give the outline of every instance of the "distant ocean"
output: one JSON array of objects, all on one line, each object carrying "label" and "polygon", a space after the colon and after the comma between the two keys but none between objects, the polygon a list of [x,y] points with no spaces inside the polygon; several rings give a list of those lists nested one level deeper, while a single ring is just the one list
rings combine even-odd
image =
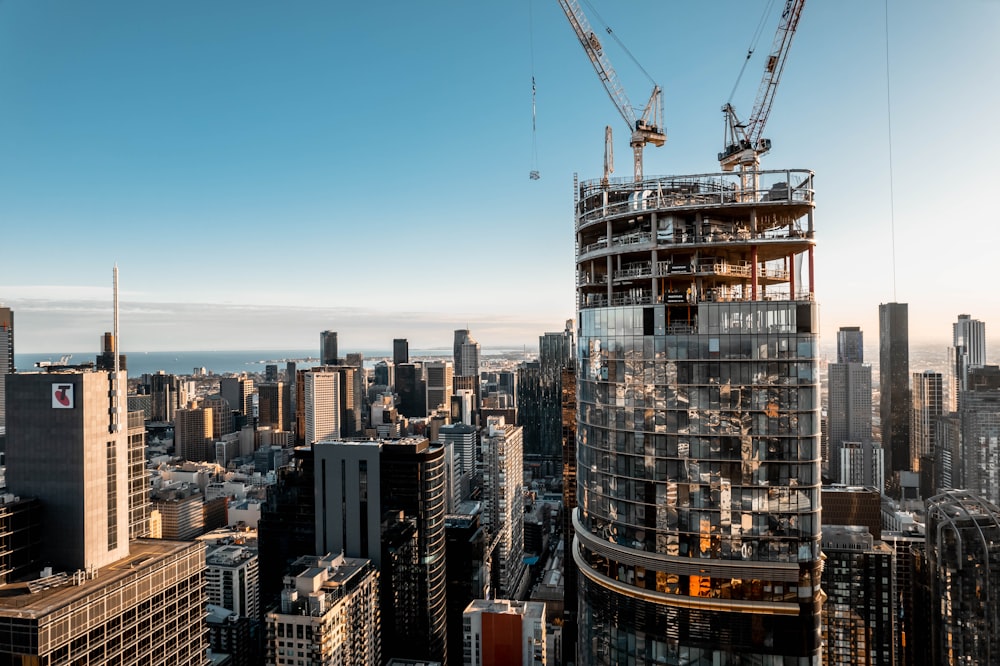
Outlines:
[{"label": "distant ocean", "polygon": [[[248,351],[194,351],[172,352],[126,352],[128,373],[130,377],[137,377],[145,373],[155,373],[161,370],[168,374],[183,375],[193,374],[196,368],[215,374],[240,373],[264,373],[266,365],[272,363],[279,365],[279,371],[284,370],[286,362],[295,361],[300,369],[312,367],[319,364],[316,350],[252,350]],[[27,372],[35,370],[38,361],[59,364],[62,354],[26,354],[16,353],[15,366],[18,371]],[[411,358],[433,357],[452,358],[452,349],[410,349]],[[366,367],[383,358],[391,358],[393,352],[385,350],[359,350],[364,354]],[[69,359],[68,364],[80,364],[95,361],[95,352],[73,353]],[[497,350],[483,349],[483,356],[491,355],[513,350]]]}]

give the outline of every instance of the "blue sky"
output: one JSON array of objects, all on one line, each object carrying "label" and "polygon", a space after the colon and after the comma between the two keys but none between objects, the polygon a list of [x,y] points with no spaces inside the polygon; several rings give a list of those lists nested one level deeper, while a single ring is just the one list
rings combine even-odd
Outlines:
[{"label": "blue sky", "polygon": [[[321,329],[339,330],[343,348],[383,348],[394,337],[409,337],[414,347],[449,345],[452,329],[470,327],[482,345],[529,345],[573,315],[572,177],[600,177],[605,124],[616,132],[617,176],[628,176],[628,134],[554,0],[351,3],[230,0],[169,2],[0,0],[0,301],[15,309],[19,352],[78,351],[96,347],[99,334],[110,327],[110,274],[115,261],[121,269],[123,350],[310,348]],[[811,1],[806,5],[766,133],[774,143],[764,167],[816,170],[817,281],[825,341],[841,325],[859,325],[875,340],[879,302],[910,302],[911,339],[948,342],[954,317],[962,311],[1000,327],[993,267],[997,232],[995,147],[1000,145],[995,72],[1000,60],[1000,2],[993,0],[888,0],[894,199],[890,197],[885,4],[869,0]],[[668,143],[646,151],[646,174],[711,173],[724,136],[721,112],[767,0],[590,2],[664,90]],[[732,103],[748,115],[777,20],[773,14]],[[643,104],[651,86],[626,55],[606,38],[607,52],[634,104]],[[531,76],[537,81],[537,166],[543,178],[534,182]],[[892,290],[890,212],[894,200],[896,289]],[[595,28],[602,24],[584,2]]]}]

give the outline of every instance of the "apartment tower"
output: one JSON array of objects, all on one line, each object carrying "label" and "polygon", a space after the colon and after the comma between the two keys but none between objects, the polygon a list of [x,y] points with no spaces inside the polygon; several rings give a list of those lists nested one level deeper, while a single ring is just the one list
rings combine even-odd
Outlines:
[{"label": "apartment tower", "polygon": [[482,438],[484,512],[483,523],[495,545],[495,549],[492,553],[492,586],[496,596],[502,598],[520,598],[526,570],[524,563],[523,436],[521,427],[506,423],[503,417],[489,416]]},{"label": "apartment tower", "polygon": [[578,506],[573,515],[575,540],[570,554],[579,568],[579,636],[577,664],[658,663],[817,663],[820,657],[820,395],[818,379],[818,314],[813,279],[814,225],[813,173],[801,169],[649,178],[639,182],[581,182],[575,209],[578,326],[576,471]]}]

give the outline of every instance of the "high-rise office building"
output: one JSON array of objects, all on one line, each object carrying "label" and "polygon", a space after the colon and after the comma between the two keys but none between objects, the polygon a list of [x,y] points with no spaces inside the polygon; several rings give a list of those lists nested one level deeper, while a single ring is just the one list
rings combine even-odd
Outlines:
[{"label": "high-rise office building", "polygon": [[910,418],[911,402],[909,384],[908,305],[904,303],[886,303],[879,306],[880,326],[880,353],[879,362],[880,414],[883,448],[889,463],[887,467],[891,472],[910,471]]},{"label": "high-rise office building", "polygon": [[396,392],[399,397],[398,409],[400,413],[409,418],[427,416],[426,383],[423,364],[419,363],[404,363],[396,365]]},{"label": "high-rise office building", "polygon": [[215,457],[214,445],[212,439],[213,433],[212,410],[192,405],[175,411],[174,426],[174,452],[176,456],[189,461],[214,461]]},{"label": "high-rise office building", "polygon": [[415,520],[419,567],[412,583],[416,588],[412,597],[416,605],[409,614],[417,620],[407,627],[409,634],[402,634],[397,626],[391,646],[383,649],[383,656],[419,658],[449,663],[447,650],[446,547],[444,523],[446,500],[444,449],[438,444],[432,444],[425,439],[411,439],[384,441],[381,452],[381,502],[383,511],[401,512],[404,517]]},{"label": "high-rise office building", "polygon": [[940,489],[965,488],[962,456],[961,435],[961,420],[958,413],[951,412],[938,418],[935,424],[935,457],[934,466],[936,477],[936,488]]},{"label": "high-rise office building", "polygon": [[[11,375],[8,396],[7,488],[10,493],[37,498],[44,507],[38,566],[51,566],[52,575],[30,581],[24,587],[8,587],[0,602],[0,663],[61,664],[73,661],[97,665],[128,663],[203,666],[207,647],[204,620],[204,545],[141,539],[130,542],[130,535],[143,531],[143,505],[132,493],[142,475],[133,464],[143,441],[135,432],[141,425],[137,415],[125,418],[123,389],[126,384],[125,371],[98,371],[84,366],[53,368],[49,372]],[[168,621],[159,616],[165,607],[170,609]]]},{"label": "high-rise office building", "polygon": [[0,431],[5,427],[5,397],[6,393],[5,384],[5,375],[13,373],[15,369],[14,362],[14,314],[10,308],[0,306]]},{"label": "high-rise office building", "polygon": [[288,383],[278,381],[261,384],[258,388],[258,426],[271,428],[272,430],[291,431],[290,391]]},{"label": "high-rise office building", "polygon": [[826,558],[822,574],[823,586],[827,599],[823,606],[822,625],[824,640],[824,664],[831,666],[896,666],[894,631],[897,614],[897,600],[894,591],[894,559],[892,549],[882,541],[875,539],[865,526],[824,524],[822,547]]},{"label": "high-rise office building", "polygon": [[481,394],[481,383],[479,374],[472,376],[453,376],[453,387],[451,417],[451,422],[461,422],[478,427],[480,423],[480,413],[482,405]]},{"label": "high-rise office building", "polygon": [[258,522],[261,594],[262,602],[268,602],[280,593],[284,574],[288,566],[300,557],[316,552],[316,487],[314,469],[314,453],[312,447],[300,446],[294,449],[292,459],[276,470],[277,482],[267,487],[267,501],[261,508],[261,516]]},{"label": "high-rise office building", "polygon": [[343,365],[330,367],[330,371],[335,372],[339,375],[339,406],[340,436],[345,438],[350,437],[360,437],[363,433],[362,425],[363,421],[362,417],[364,405],[364,388],[365,384],[364,371],[361,366]]},{"label": "high-rise office building", "polygon": [[409,347],[407,339],[393,339],[393,363],[397,365],[410,362],[409,357]]},{"label": "high-rise office building", "polygon": [[961,458],[963,462],[963,485],[965,489],[988,502],[1000,505],[1000,366],[984,366],[970,369],[967,390],[961,392],[959,399],[960,408],[959,417],[961,428]]},{"label": "high-rise office building", "polygon": [[444,520],[445,510],[445,476],[443,448],[424,439],[409,438],[401,440],[320,442],[314,445],[316,490],[316,548],[325,552],[343,552],[349,557],[368,557],[379,570],[383,569],[381,542],[382,518],[389,511],[414,522],[416,560],[410,580],[412,589],[401,598],[413,606],[407,609],[382,609],[385,617],[401,613],[413,619],[404,626],[385,626],[390,637],[383,651],[386,657],[406,656],[447,661],[446,587]]},{"label": "high-rise office building", "polygon": [[100,372],[82,368],[42,373],[22,373],[8,376],[7,471],[7,491],[19,496],[40,498],[46,507],[44,525],[46,533],[59,537],[44,540],[41,556],[55,567],[70,571],[99,568],[126,557],[129,552],[129,450],[124,418],[123,405],[115,406],[112,394],[117,386],[126,386],[126,373]]},{"label": "high-rise office building", "polygon": [[579,642],[576,663],[818,663],[820,656],[820,441],[818,365],[818,312],[812,275],[814,244],[812,172],[791,171],[673,177],[607,185],[598,180],[580,183],[575,214],[578,330],[576,468],[578,506],[573,515],[575,542],[568,554],[579,565]]},{"label": "high-rise office building", "polygon": [[937,421],[944,413],[944,403],[943,380],[941,373],[928,370],[912,374],[911,470],[919,471],[921,476],[921,496],[925,498],[936,493],[936,480],[939,475],[935,470],[935,458],[937,451]]},{"label": "high-rise office building", "polygon": [[231,409],[238,411],[245,417],[253,419],[253,405],[254,383],[252,379],[243,374],[235,377],[220,377],[220,394],[228,403]]},{"label": "high-rise office building", "polygon": [[839,458],[835,461],[836,467],[839,471],[839,483],[850,486],[857,486],[874,487],[884,491],[885,483],[884,453],[879,442],[870,440],[859,442],[843,441],[839,446]]},{"label": "high-rise office building", "polygon": [[840,327],[837,334],[837,363],[864,363],[863,342],[863,333],[859,327],[856,326]]},{"label": "high-rise office building", "polygon": [[562,435],[560,415],[561,405],[561,374],[564,367],[572,361],[573,334],[571,319],[567,324],[567,329],[559,333],[548,332],[539,337],[539,361],[522,363],[518,368],[516,379],[517,418],[524,431],[524,451],[527,458],[540,458],[550,464],[561,459]]},{"label": "high-rise office building", "polygon": [[200,406],[212,412],[212,438],[219,441],[223,436],[231,433],[235,431],[233,411],[228,401],[219,394],[215,393],[207,396],[201,400]]},{"label": "high-rise office building", "polygon": [[949,411],[959,412],[959,397],[962,391],[968,388],[967,381],[969,370],[975,367],[983,367],[986,363],[985,324],[981,321],[973,319],[967,314],[960,314],[957,321],[953,325],[953,345],[949,350],[950,363],[949,374]]},{"label": "high-rise office building", "polygon": [[457,482],[456,499],[461,500],[468,499],[476,470],[476,456],[478,436],[476,428],[464,423],[457,423],[443,426],[438,430],[438,438],[441,442],[450,444],[453,448],[455,460]]},{"label": "high-rise office building", "polygon": [[1000,509],[994,504],[968,491],[955,490],[938,495],[927,501],[926,573],[928,577],[930,626],[928,632],[917,632],[929,664],[980,664],[995,663],[1000,652],[1000,632],[996,631],[1000,610],[1000,596],[992,592],[1000,588]]},{"label": "high-rise office building", "polygon": [[173,375],[164,373],[161,369],[158,373],[143,376],[143,382],[152,398],[151,413],[150,420],[156,422],[172,422],[175,410],[188,402],[186,392],[182,389],[180,379]]},{"label": "high-rise office building", "polygon": [[340,414],[340,375],[326,365],[303,372],[303,386],[302,397],[304,428],[304,437],[307,444],[330,439],[339,439],[341,433]]},{"label": "high-rise office building", "polygon": [[454,331],[453,359],[454,363],[454,376],[461,377],[478,376],[480,363],[480,345],[471,335],[469,329],[459,329]]},{"label": "high-rise office building", "polygon": [[337,365],[339,362],[338,349],[338,339],[337,332],[328,330],[320,332],[320,360],[322,365]]},{"label": "high-rise office building", "polygon": [[[573,361],[573,323],[570,319],[562,332],[547,332],[539,337],[539,361],[541,378],[540,397],[540,429],[537,453],[548,458],[557,459],[561,457],[562,443],[562,432],[560,415],[562,386],[561,381],[563,369]],[[526,442],[526,454],[536,452],[528,447]],[[514,390],[519,394],[523,389],[523,385]]]},{"label": "high-rise office building", "polygon": [[278,368],[277,364],[269,364],[271,363],[265,365],[265,373],[264,382],[274,382],[278,381]]},{"label": "high-rise office building", "polygon": [[313,444],[313,463],[315,467],[316,498],[315,517],[315,550],[319,552],[342,552],[351,557],[361,557],[371,560],[377,569],[381,566],[379,541],[382,514],[380,465],[381,443],[368,441],[353,441],[349,442],[326,440]]},{"label": "high-rise office building", "polygon": [[523,435],[520,427],[505,423],[503,417],[489,417],[483,434],[481,447],[483,460],[483,496],[484,500],[483,525],[497,545],[492,554],[492,585],[495,595],[502,598],[519,598],[525,574],[524,555],[523,464]]},{"label": "high-rise office building", "polygon": [[374,384],[378,386],[386,386],[392,389],[395,385],[395,364],[391,361],[382,360],[376,363],[374,367]]},{"label": "high-rise office building", "polygon": [[863,443],[872,441],[872,400],[871,367],[863,363],[862,348],[863,343],[861,330],[857,327],[840,328],[838,335],[838,362],[828,365],[828,398],[827,431],[829,450],[828,471],[832,481],[846,483],[845,474],[840,468],[841,451],[845,442]]},{"label": "high-rise office building", "polygon": [[429,361],[424,364],[426,380],[426,414],[430,414],[435,410],[442,407],[450,410],[451,398],[453,391],[453,364],[448,361]]}]

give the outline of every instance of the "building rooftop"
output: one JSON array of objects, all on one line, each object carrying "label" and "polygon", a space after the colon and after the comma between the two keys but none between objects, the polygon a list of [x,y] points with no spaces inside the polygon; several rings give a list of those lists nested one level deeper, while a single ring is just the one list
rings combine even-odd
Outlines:
[{"label": "building rooftop", "polygon": [[[108,588],[138,573],[137,569],[141,566],[146,569],[158,560],[164,560],[197,546],[191,542],[150,539],[130,541],[130,555],[97,570],[96,576],[88,578],[85,572],[70,573],[56,572],[51,578],[59,577],[64,583],[32,592],[28,585],[39,581],[26,581],[11,583],[0,588],[0,615],[15,615],[21,618],[35,618],[42,617],[74,602],[83,600],[90,595],[105,595]],[[40,589],[39,585],[30,585],[35,589]]]},{"label": "building rooftop", "polygon": [[493,600],[485,599],[473,599],[466,608],[465,612],[476,612],[498,614],[514,614],[529,617],[545,617],[545,604],[541,602],[500,599]]},{"label": "building rooftop", "polygon": [[243,545],[231,544],[226,544],[209,550],[206,559],[207,564],[213,566],[236,566],[256,556],[255,550]]}]

